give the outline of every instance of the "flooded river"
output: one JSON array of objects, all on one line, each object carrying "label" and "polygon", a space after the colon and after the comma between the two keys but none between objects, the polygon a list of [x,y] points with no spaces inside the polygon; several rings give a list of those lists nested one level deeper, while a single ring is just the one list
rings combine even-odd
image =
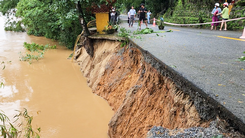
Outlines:
[{"label": "flooded river", "polygon": [[[86,80],[81,73],[78,65],[67,59],[72,52],[64,47],[58,45],[58,43],[42,37],[29,36],[25,33],[9,32],[5,32],[3,27],[4,23],[3,17],[0,17],[0,63],[0,83],[4,82],[4,87],[0,89],[0,110],[3,110],[8,116],[12,116],[17,113],[15,110],[22,110],[23,108],[27,108],[30,115],[34,117],[33,127],[41,127],[41,138],[107,138],[108,123],[113,114],[113,112],[106,101],[91,92],[91,89],[86,85]],[[19,61],[19,52],[25,53],[25,49],[23,47],[23,42],[43,44],[57,45],[57,49],[48,50],[45,54],[43,60],[35,61],[31,64],[23,61]]]}]

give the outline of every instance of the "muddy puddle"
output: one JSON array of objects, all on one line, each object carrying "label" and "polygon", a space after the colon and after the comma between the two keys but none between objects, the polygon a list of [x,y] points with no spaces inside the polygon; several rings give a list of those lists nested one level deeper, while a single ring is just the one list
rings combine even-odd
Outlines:
[{"label": "muddy puddle", "polygon": [[[3,27],[4,23],[3,17],[0,17],[0,63],[0,83],[4,82],[4,87],[0,89],[0,110],[3,110],[8,116],[12,116],[18,113],[14,110],[20,110],[24,108],[27,108],[30,115],[34,116],[33,127],[38,126],[42,128],[41,137],[46,138],[66,138],[70,137],[77,138],[107,138],[108,124],[113,112],[106,101],[100,97],[92,93],[80,71],[79,66],[66,58],[73,52],[63,47],[58,45],[58,43],[42,37],[29,36],[25,33],[5,32]],[[23,61],[19,61],[19,52],[25,53],[23,46],[24,41],[29,43],[34,42],[40,44],[46,44],[57,45],[57,49],[45,51],[44,58],[37,62],[35,61],[31,64]]]}]

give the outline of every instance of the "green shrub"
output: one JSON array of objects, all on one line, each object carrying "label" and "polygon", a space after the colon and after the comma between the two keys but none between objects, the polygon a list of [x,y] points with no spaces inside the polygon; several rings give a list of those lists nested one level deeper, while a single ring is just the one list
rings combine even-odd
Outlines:
[{"label": "green shrub", "polygon": [[[169,8],[164,15],[164,20],[167,22],[175,23],[180,24],[192,24],[210,22],[212,21],[212,16],[211,12],[214,7],[213,8],[213,3],[207,2],[208,1],[181,0],[177,0],[176,6],[173,9]],[[236,18],[245,17],[245,7],[241,5],[245,4],[245,0],[240,0],[242,1],[237,2],[233,8],[231,12],[230,17],[231,19]],[[238,20],[240,21],[235,21],[227,22],[227,29],[230,30],[242,30],[245,25],[245,21],[243,20]],[[202,25],[203,28],[204,27],[209,27],[212,25],[208,24],[210,25]],[[201,26],[193,26],[196,27],[201,27]]]}]

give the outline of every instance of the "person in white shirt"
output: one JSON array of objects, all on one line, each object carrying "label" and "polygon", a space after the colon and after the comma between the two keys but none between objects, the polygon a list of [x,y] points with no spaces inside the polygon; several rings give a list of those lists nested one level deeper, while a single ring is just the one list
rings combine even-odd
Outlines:
[{"label": "person in white shirt", "polygon": [[116,13],[115,9],[112,9],[111,16],[111,20],[110,21],[112,24],[113,26],[115,24],[115,20],[116,16],[115,18]]},{"label": "person in white shirt", "polygon": [[150,23],[150,17],[151,13],[149,9],[147,13],[147,19],[149,25]]},{"label": "person in white shirt", "polygon": [[130,17],[129,22],[129,28],[131,26],[132,28],[134,20],[134,19],[136,15],[136,11],[133,6],[132,6],[130,10],[129,11],[129,19]]},{"label": "person in white shirt", "polygon": [[128,12],[128,22],[129,24],[130,16],[130,12]]}]

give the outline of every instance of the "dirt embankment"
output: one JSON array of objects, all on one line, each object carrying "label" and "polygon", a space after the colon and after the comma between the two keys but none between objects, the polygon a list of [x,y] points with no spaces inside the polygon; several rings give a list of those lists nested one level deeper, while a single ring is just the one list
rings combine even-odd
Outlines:
[{"label": "dirt embankment", "polygon": [[190,94],[195,92],[195,90],[187,90],[189,86],[183,82],[178,83],[168,76],[174,75],[168,72],[164,72],[167,68],[154,61],[154,57],[148,56],[132,44],[132,43],[122,48],[120,46],[121,43],[116,41],[102,40],[94,40],[94,53],[93,58],[89,56],[83,47],[76,51],[76,60],[81,67],[81,71],[87,79],[88,85],[92,88],[93,92],[107,100],[109,104],[115,112],[115,114],[109,123],[109,130],[108,134],[112,138],[129,137],[133,137],[137,138],[142,137],[146,137],[148,131],[154,126],[161,126],[169,129],[182,128],[186,128],[198,126],[204,127],[208,126],[210,121],[216,118],[215,112],[211,112],[215,109],[199,94]]}]

